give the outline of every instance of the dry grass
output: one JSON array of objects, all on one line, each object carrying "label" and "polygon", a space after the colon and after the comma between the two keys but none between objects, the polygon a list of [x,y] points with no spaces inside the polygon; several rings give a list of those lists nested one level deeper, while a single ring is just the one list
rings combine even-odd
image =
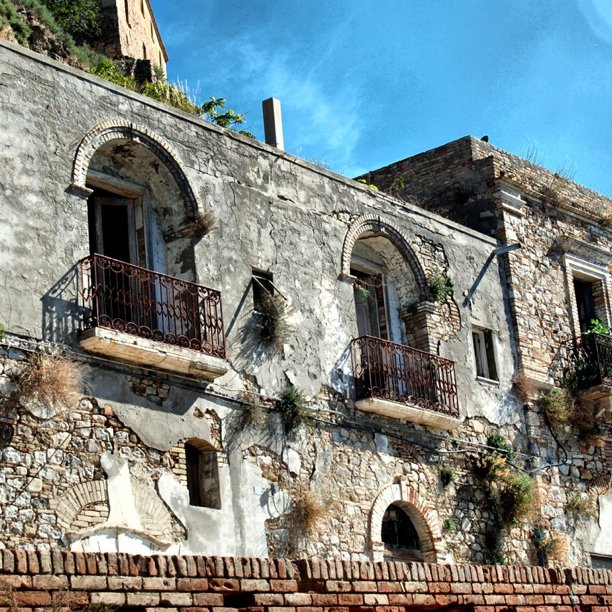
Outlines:
[{"label": "dry grass", "polygon": [[546,555],[548,560],[559,565],[562,565],[566,563],[569,550],[569,545],[566,536],[560,533],[555,533],[549,540],[546,545]]},{"label": "dry grass", "polygon": [[543,408],[551,423],[556,426],[563,425],[569,422],[574,412],[574,401],[567,389],[555,388],[549,391],[543,398]]},{"label": "dry grass", "polygon": [[588,495],[575,492],[569,497],[566,507],[566,513],[573,518],[576,523],[581,522],[585,522],[589,519],[596,519],[598,514],[598,510],[594,499]]},{"label": "dry grass", "polygon": [[82,394],[83,374],[83,368],[81,364],[69,360],[59,355],[35,355],[28,360],[25,368],[19,378],[19,388],[23,398],[54,407],[67,407],[75,404],[80,398]]},{"label": "dry grass", "polygon": [[538,392],[538,387],[534,381],[526,376],[524,372],[520,371],[513,379],[513,386],[516,393],[523,403],[526,403],[535,399]]},{"label": "dry grass", "polygon": [[296,495],[293,499],[291,513],[291,523],[294,529],[304,534],[312,533],[323,519],[328,515],[328,508],[323,504],[318,495],[310,491],[305,491]]},{"label": "dry grass", "polygon": [[215,217],[211,212],[207,212],[197,211],[194,219],[193,226],[193,232],[195,236],[199,238],[204,236],[210,233],[214,229],[215,225]]}]

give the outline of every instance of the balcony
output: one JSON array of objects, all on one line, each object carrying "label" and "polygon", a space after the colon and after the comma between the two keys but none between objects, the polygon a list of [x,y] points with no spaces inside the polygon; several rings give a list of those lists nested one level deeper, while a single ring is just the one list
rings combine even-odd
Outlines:
[{"label": "balcony", "polygon": [[87,351],[149,367],[154,367],[180,374],[213,380],[227,372],[228,366],[225,360],[225,345],[220,292],[196,284],[96,254],[80,260],[79,300],[84,313],[84,329],[79,343]]},{"label": "balcony", "polygon": [[356,406],[362,410],[443,429],[456,428],[460,423],[460,418],[454,362],[416,349],[371,336],[363,336],[352,341],[353,372],[356,383],[357,400]]},{"label": "balcony", "polygon": [[588,333],[582,336],[573,346],[569,356],[569,365],[565,372],[565,379],[570,387],[581,394],[583,400],[594,406],[598,421],[612,423],[612,336],[605,334]]}]

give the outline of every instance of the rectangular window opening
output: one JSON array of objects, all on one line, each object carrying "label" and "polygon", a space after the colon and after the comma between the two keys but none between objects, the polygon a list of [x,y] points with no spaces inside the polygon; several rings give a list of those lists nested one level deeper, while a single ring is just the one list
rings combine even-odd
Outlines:
[{"label": "rectangular window opening", "polygon": [[493,337],[492,331],[478,328],[473,328],[472,333],[475,361],[476,373],[477,377],[484,378],[489,380],[498,381],[498,376],[496,367]]},{"label": "rectangular window opening", "polygon": [[253,269],[252,275],[253,307],[254,313],[263,313],[267,312],[270,299],[272,299],[275,293],[272,273]]},{"label": "rectangular window opening", "polygon": [[185,449],[186,471],[190,505],[215,509],[220,509],[221,505],[217,450],[202,450],[191,444],[185,443]]}]

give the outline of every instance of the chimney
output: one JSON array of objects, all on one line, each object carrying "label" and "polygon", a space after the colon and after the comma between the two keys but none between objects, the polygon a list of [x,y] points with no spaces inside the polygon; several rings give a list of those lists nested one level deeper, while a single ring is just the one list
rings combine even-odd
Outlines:
[{"label": "chimney", "polygon": [[262,102],[265,138],[265,143],[284,151],[284,143],[282,123],[281,106],[280,100],[273,98],[269,98]]}]

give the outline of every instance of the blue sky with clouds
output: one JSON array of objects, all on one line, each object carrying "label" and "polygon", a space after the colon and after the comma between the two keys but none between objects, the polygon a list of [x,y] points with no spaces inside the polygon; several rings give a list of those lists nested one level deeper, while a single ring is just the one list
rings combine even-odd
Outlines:
[{"label": "blue sky with clouds", "polygon": [[179,4],[165,0],[151,0],[170,56],[169,80],[182,82],[203,99],[213,96],[227,98],[229,105],[247,116],[246,128],[262,140],[261,100],[274,95],[282,101],[286,150],[302,157],[321,162],[343,175],[355,176],[463,136],[488,134],[491,143],[518,155],[529,156],[553,171],[563,169],[573,174],[575,180],[612,197],[612,0],[339,0],[184,0]]}]

